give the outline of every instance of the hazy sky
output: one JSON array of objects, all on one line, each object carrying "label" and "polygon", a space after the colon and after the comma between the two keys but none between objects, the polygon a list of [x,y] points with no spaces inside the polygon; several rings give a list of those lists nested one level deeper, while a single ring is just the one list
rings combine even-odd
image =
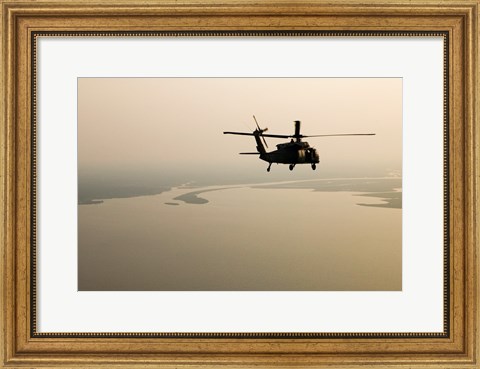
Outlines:
[{"label": "hazy sky", "polygon": [[[269,127],[269,133],[293,134],[293,120],[302,120],[302,134],[375,133],[377,136],[313,138],[308,139],[310,145],[316,147],[320,155],[320,171],[338,170],[347,177],[351,169],[366,168],[384,170],[401,170],[402,154],[402,78],[79,78],[78,83],[78,112],[79,170],[90,170],[143,168],[147,170],[158,168],[216,168],[220,171],[227,167],[242,171],[265,171],[268,164],[253,156],[239,156],[238,152],[255,151],[254,137],[223,135],[223,131],[254,131],[255,125],[251,115],[255,114],[261,127]],[[271,150],[285,140],[269,138],[267,142]],[[273,166],[271,171],[288,170],[287,166]]]}]

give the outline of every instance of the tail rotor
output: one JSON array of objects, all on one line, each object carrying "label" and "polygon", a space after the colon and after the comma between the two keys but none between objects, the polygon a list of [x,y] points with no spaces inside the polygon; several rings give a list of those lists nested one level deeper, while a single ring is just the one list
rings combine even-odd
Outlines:
[{"label": "tail rotor", "polygon": [[260,131],[260,136],[261,136],[264,143],[267,148],[268,148],[268,145],[266,141],[264,136],[261,134],[269,129],[268,128],[262,129],[260,127],[256,119],[255,115],[253,115],[254,120],[257,126],[259,133]]}]

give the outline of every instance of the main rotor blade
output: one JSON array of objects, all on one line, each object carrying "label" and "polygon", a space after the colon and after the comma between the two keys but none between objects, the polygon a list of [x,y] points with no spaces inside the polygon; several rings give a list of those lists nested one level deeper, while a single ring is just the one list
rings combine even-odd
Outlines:
[{"label": "main rotor blade", "polygon": [[[262,136],[276,138],[289,138],[293,136],[284,135],[282,135],[266,134],[260,133],[257,135]],[[255,134],[253,133],[237,132],[233,132],[227,131],[222,133],[226,134],[241,135],[251,136],[255,136]]]},{"label": "main rotor blade", "polygon": [[294,137],[289,135],[284,135],[268,134],[262,134],[264,133],[260,134],[260,136],[266,137],[277,138],[287,138]]},{"label": "main rotor blade", "polygon": [[356,133],[353,133],[349,134],[336,134],[318,135],[300,135],[301,138],[316,137],[323,137],[340,136],[370,136],[377,135],[374,133],[368,133],[364,134]]},{"label": "main rotor blade", "polygon": [[[370,136],[377,135],[374,133],[365,133],[367,134],[359,133],[352,133],[350,134],[337,134],[315,135],[302,135],[298,136],[301,138],[316,137],[322,137],[343,136]],[[290,138],[294,138],[297,136],[291,135],[287,135],[267,134],[261,133],[258,135],[264,137],[277,138],[281,138],[285,139]],[[226,134],[241,135],[250,136],[254,136],[255,134],[254,133],[236,132],[231,132],[227,131],[222,133]]]},{"label": "main rotor blade", "polygon": [[226,131],[228,132],[224,132],[222,133],[227,134],[240,135],[253,136],[255,135],[252,133],[236,132],[232,132]]}]

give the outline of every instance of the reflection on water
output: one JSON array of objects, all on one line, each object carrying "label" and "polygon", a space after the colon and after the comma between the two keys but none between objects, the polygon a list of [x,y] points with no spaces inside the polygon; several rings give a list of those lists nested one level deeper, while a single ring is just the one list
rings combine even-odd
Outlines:
[{"label": "reflection on water", "polygon": [[[377,290],[401,290],[401,190],[401,180],[362,180],[341,180],[337,184],[327,181],[310,181],[264,185],[208,187],[192,190],[191,186],[175,187],[156,195],[105,200],[101,205],[79,205],[79,290],[88,290],[268,291]],[[195,203],[195,198],[204,199],[203,204]],[[359,206],[359,195],[363,200]]]}]

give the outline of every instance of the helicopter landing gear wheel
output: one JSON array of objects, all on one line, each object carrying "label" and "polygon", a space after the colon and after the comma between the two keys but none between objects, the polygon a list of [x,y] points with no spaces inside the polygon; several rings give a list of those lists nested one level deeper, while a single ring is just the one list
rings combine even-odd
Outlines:
[{"label": "helicopter landing gear wheel", "polygon": [[290,164],[289,166],[289,170],[292,171],[294,169],[295,165],[296,164]]},{"label": "helicopter landing gear wheel", "polygon": [[269,165],[267,169],[267,172],[270,172],[271,167],[272,163],[269,163]]},{"label": "helicopter landing gear wheel", "polygon": [[312,170],[316,170],[316,165],[314,162],[311,167],[312,167]]}]

